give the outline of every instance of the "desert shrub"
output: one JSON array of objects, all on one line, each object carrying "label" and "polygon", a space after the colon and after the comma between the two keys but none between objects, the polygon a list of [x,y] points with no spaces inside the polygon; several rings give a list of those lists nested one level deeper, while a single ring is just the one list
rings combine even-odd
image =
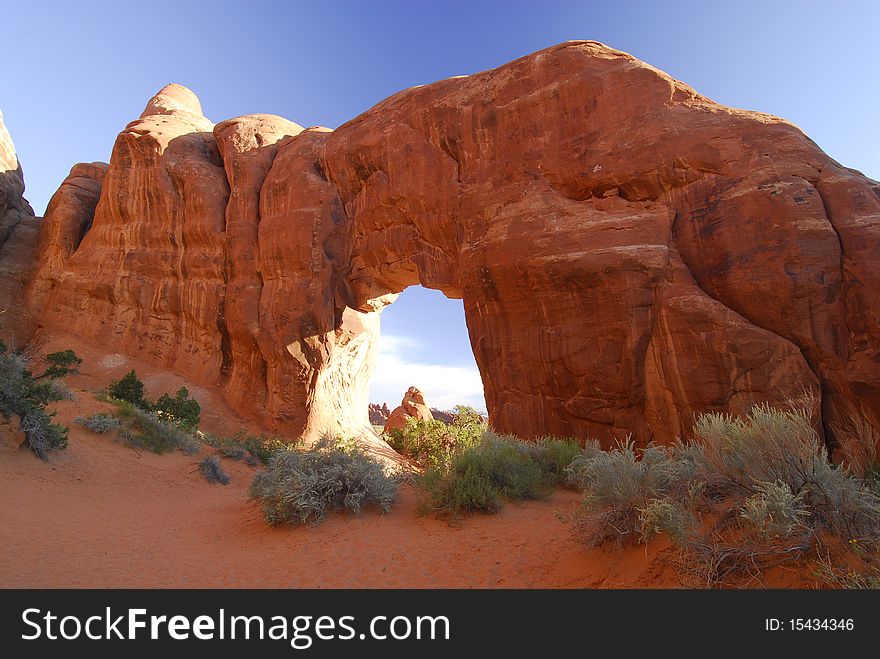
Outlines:
[{"label": "desert shrub", "polygon": [[880,469],[880,457],[878,457],[878,447],[880,447],[880,428],[862,415],[851,413],[833,426],[843,464],[852,475],[863,480],[876,488]]},{"label": "desert shrub", "polygon": [[799,411],[781,411],[762,405],[753,408],[747,417],[737,417],[725,414],[711,413],[699,416],[695,425],[695,441],[701,450],[698,459],[703,461],[702,470],[712,471],[747,494],[756,492],[756,483],[777,482],[786,483],[793,492],[800,492],[809,481],[817,463],[828,461],[824,449],[806,414]]},{"label": "desert shrub", "polygon": [[27,442],[34,453],[42,459],[47,459],[50,451],[66,449],[68,445],[68,428],[63,425],[51,422],[52,413],[47,413],[44,408],[34,408],[28,410],[20,419],[20,429],[25,435]]},{"label": "desert shrub", "polygon": [[100,434],[106,433],[119,427],[120,423],[119,419],[112,415],[107,413],[97,413],[87,417],[79,417],[75,419],[75,422],[93,432]]},{"label": "desert shrub", "polygon": [[473,428],[481,430],[485,429],[487,425],[485,417],[473,407],[459,404],[453,407],[451,411],[453,419],[452,424],[460,428]]},{"label": "desert shrub", "polygon": [[242,445],[246,451],[263,465],[268,465],[275,452],[289,450],[295,447],[299,444],[299,440],[293,441],[278,437],[272,437],[264,435],[239,435],[240,440]]},{"label": "desert shrub", "polygon": [[811,425],[807,412],[775,410],[766,406],[755,406],[745,419],[719,414],[707,414],[699,417],[695,427],[695,440],[700,446],[698,472],[713,472],[713,477],[727,482],[732,496],[761,495],[763,483],[782,483],[801,500],[813,527],[851,538],[880,538],[880,496],[867,484],[832,464],[822,443]]},{"label": "desert shrub", "polygon": [[47,459],[50,451],[67,448],[68,429],[60,424],[53,423],[51,419],[55,415],[45,409],[49,403],[60,399],[61,393],[51,382],[41,382],[34,378],[28,367],[27,359],[19,353],[7,354],[4,349],[0,354],[0,414],[7,420],[14,416],[19,418],[19,428],[24,434],[29,447],[40,458]]},{"label": "desert shrub", "polygon": [[55,379],[70,374],[74,374],[78,372],[78,368],[82,361],[73,350],[67,349],[66,350],[50,353],[45,358],[47,365],[46,370],[38,377]]},{"label": "desert shrub", "polygon": [[117,401],[117,408],[122,427],[119,433],[120,440],[136,449],[144,449],[159,454],[179,450],[187,454],[193,454],[198,452],[200,448],[200,442],[198,437],[161,418],[154,413],[146,411],[127,401]]},{"label": "desert shrub", "polygon": [[802,493],[795,494],[787,484],[777,480],[777,482],[757,483],[757,493],[746,500],[741,511],[741,516],[757,528],[766,538],[783,537],[788,537],[794,534],[796,530],[804,528],[805,518],[809,517],[809,512],[805,507]]},{"label": "desert shrub", "polygon": [[226,443],[217,449],[223,457],[229,458],[235,460],[243,460],[250,454],[243,446]]},{"label": "desert shrub", "polygon": [[744,419],[721,414],[704,414],[696,420],[694,442],[665,448],[649,446],[639,454],[628,441],[606,453],[590,446],[573,459],[567,470],[569,483],[585,492],[584,504],[569,517],[578,536],[591,548],[611,539],[620,542],[637,536],[646,543],[659,534],[667,534],[677,546],[674,562],[685,579],[694,585],[717,586],[759,582],[762,570],[774,565],[798,562],[825,542],[824,535],[829,531],[860,551],[873,552],[880,543],[880,496],[870,485],[864,470],[833,465],[810,422],[809,410],[777,410],[758,405]]},{"label": "desert shrub", "polygon": [[[574,460],[594,450],[598,450],[598,442],[591,440],[587,442],[586,447],[582,447],[578,441],[574,439],[546,436],[531,442],[518,442],[527,452],[529,456],[538,466],[542,473],[544,482],[549,485],[563,484],[567,482],[568,468]],[[519,441],[512,437],[512,441]]]},{"label": "desert shrub", "polygon": [[139,378],[134,370],[132,370],[119,380],[111,383],[109,387],[109,394],[114,398],[121,401],[125,401],[142,409],[148,409],[151,407],[144,397],[145,393],[145,387],[143,383]]},{"label": "desert shrub", "polygon": [[342,445],[337,441],[327,440],[308,450],[281,450],[274,453],[269,460],[268,469],[256,475],[250,487],[251,496],[260,501],[265,519],[271,525],[286,523],[297,524],[320,523],[331,510],[348,511],[357,515],[364,504],[375,504],[384,513],[390,510],[399,483],[397,479],[386,474],[382,466],[357,448]]},{"label": "desert shrub", "polygon": [[201,406],[195,399],[189,397],[189,393],[186,387],[180,387],[173,398],[167,394],[163,394],[153,406],[153,410],[171,419],[181,427],[191,431],[197,428],[200,418]]},{"label": "desert shrub", "polygon": [[409,418],[405,427],[401,429],[390,429],[385,436],[386,440],[393,449],[422,466],[447,464],[455,450],[460,450],[479,442],[486,428],[483,418],[471,408],[456,405],[452,424],[447,424],[439,420],[420,420]]},{"label": "desert shrub", "polygon": [[684,584],[693,587],[744,587],[761,583],[761,575],[765,569],[778,565],[801,563],[812,545],[808,534],[799,535],[786,539],[779,538],[768,541],[760,535],[736,525],[725,531],[719,531],[716,527],[691,536],[672,558],[672,562],[680,572]]},{"label": "desert shrub", "polygon": [[236,460],[243,460],[251,466],[256,466],[257,464],[268,465],[270,459],[275,452],[294,448],[300,440],[292,441],[279,437],[271,437],[264,435],[249,435],[238,431],[233,437],[221,437],[211,433],[204,433],[204,442],[216,448],[223,456]]},{"label": "desert shrub", "polygon": [[830,555],[819,558],[816,562],[816,568],[813,573],[827,586],[840,589],[870,589],[875,590],[880,589],[880,568],[874,565],[865,564],[859,565],[860,569],[856,570],[850,565],[833,561]]},{"label": "desert shrub", "polygon": [[640,534],[640,541],[646,543],[661,534],[666,534],[678,546],[684,545],[688,540],[695,533],[699,523],[690,510],[678,502],[668,499],[652,499],[642,507],[638,509],[638,530]]},{"label": "desert shrub", "polygon": [[588,547],[597,546],[610,539],[621,541],[633,537],[640,528],[639,517],[651,501],[664,498],[675,490],[685,492],[692,477],[692,465],[677,458],[673,449],[650,444],[638,454],[631,440],[625,440],[609,451],[591,451],[575,459],[567,470],[568,483],[585,492],[586,496],[579,510],[571,516],[576,533]]},{"label": "desert shrub", "polygon": [[495,513],[500,510],[505,499],[537,499],[547,494],[554,481],[553,468],[549,466],[546,470],[534,458],[529,444],[512,437],[499,436],[488,430],[481,441],[453,452],[447,464],[430,464],[421,476],[416,477],[416,483],[425,491],[421,506],[423,511],[454,517],[469,512]]},{"label": "desert shrub", "polygon": [[817,463],[808,483],[803,487],[804,497],[812,524],[815,528],[827,530],[845,539],[854,539],[880,543],[880,495],[864,482],[853,477],[845,471],[833,465],[826,459]]},{"label": "desert shrub", "polygon": [[199,470],[209,483],[218,483],[226,486],[230,481],[230,477],[223,469],[218,456],[209,456],[202,459],[199,464]]},{"label": "desert shrub", "polygon": [[64,383],[56,380],[53,380],[48,383],[51,393],[52,400],[74,400],[75,396],[72,390]]}]

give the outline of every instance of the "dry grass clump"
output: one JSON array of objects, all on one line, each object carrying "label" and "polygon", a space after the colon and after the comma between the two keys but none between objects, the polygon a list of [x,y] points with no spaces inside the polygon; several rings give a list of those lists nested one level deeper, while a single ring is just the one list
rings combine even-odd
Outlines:
[{"label": "dry grass clump", "polygon": [[202,474],[209,483],[218,483],[224,485],[228,485],[230,481],[230,477],[223,469],[220,460],[217,456],[209,456],[202,459],[199,464],[199,469]]},{"label": "dry grass clump", "polygon": [[87,417],[77,417],[75,420],[76,423],[95,433],[102,434],[109,432],[119,427],[120,423],[119,419],[113,415],[106,413],[97,413]]},{"label": "dry grass clump", "polygon": [[182,429],[176,424],[162,418],[156,413],[146,411],[127,401],[115,400],[118,416],[121,423],[121,428],[118,434],[119,440],[135,449],[143,449],[159,454],[179,450],[189,455],[195,454],[200,450],[201,444],[198,436]]},{"label": "dry grass clump", "polygon": [[833,425],[833,429],[843,463],[852,475],[876,486],[880,480],[880,456],[878,456],[878,447],[880,447],[880,428],[866,417],[856,413],[851,413]]}]

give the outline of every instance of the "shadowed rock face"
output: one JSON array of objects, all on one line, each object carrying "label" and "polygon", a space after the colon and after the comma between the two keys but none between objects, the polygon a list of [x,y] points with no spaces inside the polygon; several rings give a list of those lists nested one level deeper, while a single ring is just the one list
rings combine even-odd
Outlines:
[{"label": "shadowed rock face", "polygon": [[[238,411],[291,433],[369,433],[366,393],[381,309],[409,285],[420,284],[463,299],[471,343],[484,381],[490,421],[497,429],[527,437],[545,434],[668,441],[688,431],[695,413],[713,410],[741,413],[757,401],[780,405],[810,389],[820,393],[825,424],[852,406],[873,415],[880,402],[880,185],[830,159],[797,128],[775,117],[723,107],[626,54],[592,42],[571,42],[538,52],[493,70],[402,91],[334,131],[302,128],[278,117],[258,115],[211,124],[192,93],[174,84],[163,89],[117,139],[93,217],[70,226],[92,226],[58,269],[41,267],[31,290],[48,290],[40,322],[177,369],[201,383],[219,387]],[[40,253],[56,250],[68,232],[46,229]]]},{"label": "shadowed rock face", "polygon": [[0,249],[21,221],[34,217],[34,213],[28,202],[23,197],[25,186],[22,172],[11,137],[4,124],[2,112],[0,112]]},{"label": "shadowed rock face", "polygon": [[9,346],[19,347],[34,330],[34,320],[24,307],[23,298],[31,277],[38,226],[33,210],[23,196],[25,188],[23,175],[11,137],[4,124],[2,112],[0,115],[0,338]]},{"label": "shadowed rock face", "polygon": [[35,277],[30,280],[28,294],[30,306],[38,316],[52,291],[65,273],[68,258],[76,251],[92,224],[104,177],[108,167],[105,162],[75,164],[50,201],[40,228],[36,252],[37,260]]}]

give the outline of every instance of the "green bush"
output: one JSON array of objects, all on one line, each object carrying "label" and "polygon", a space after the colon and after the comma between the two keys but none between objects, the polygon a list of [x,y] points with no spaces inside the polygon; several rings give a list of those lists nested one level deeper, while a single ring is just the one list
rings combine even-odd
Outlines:
[{"label": "green bush", "polygon": [[18,353],[7,354],[4,345],[0,351],[0,414],[7,420],[14,416],[19,418],[19,428],[24,434],[29,447],[40,459],[47,459],[50,451],[63,449],[67,447],[68,430],[65,426],[51,422],[54,414],[46,411],[46,406],[50,403],[61,399],[63,395],[54,382],[38,382],[28,368],[26,357]]},{"label": "green bush", "polygon": [[561,477],[562,469],[561,464],[572,451],[571,445],[563,440],[545,440],[537,445],[487,431],[481,441],[452,452],[448,461],[431,463],[422,475],[416,477],[416,483],[423,489],[422,510],[453,517],[470,512],[496,513],[500,510],[505,499],[536,499],[544,496]]},{"label": "green bush", "polygon": [[136,374],[135,370],[132,370],[118,381],[113,381],[109,387],[109,393],[113,398],[130,403],[142,409],[148,410],[151,407],[145,398],[145,387],[143,383]]},{"label": "green bush", "polygon": [[144,449],[159,454],[179,450],[190,455],[196,453],[200,450],[200,442],[197,436],[185,431],[174,424],[163,419],[152,412],[146,411],[127,401],[118,401],[116,404],[122,427],[119,433],[119,440],[137,449]]},{"label": "green bush", "polygon": [[229,476],[223,469],[218,456],[209,456],[202,459],[199,464],[200,471],[209,483],[218,483],[224,485],[228,485],[231,480]]},{"label": "green bush", "polygon": [[484,430],[484,426],[474,424],[467,419],[460,425],[455,422],[447,424],[439,420],[418,420],[411,417],[403,429],[390,429],[385,436],[388,443],[394,450],[422,466],[446,464],[454,452],[479,442]]},{"label": "green bush", "polygon": [[44,358],[47,364],[46,370],[38,377],[56,379],[71,374],[78,373],[78,368],[82,361],[73,350],[68,349],[51,353]]},{"label": "green bush", "polygon": [[119,419],[112,415],[107,413],[97,413],[87,417],[79,417],[75,419],[75,422],[91,431],[99,434],[103,434],[119,427],[120,423]]},{"label": "green bush", "polygon": [[300,524],[317,523],[323,520],[330,510],[348,511],[357,515],[364,504],[376,504],[383,513],[390,510],[399,482],[396,478],[386,475],[381,465],[358,449],[342,445],[337,441],[323,441],[310,450],[277,450],[269,460],[268,470],[258,473],[251,484],[251,496],[260,501],[265,519],[271,526],[283,523]]},{"label": "green bush", "polygon": [[549,436],[545,436],[532,443],[524,443],[530,456],[538,465],[544,476],[544,480],[551,484],[563,484],[568,482],[568,468],[576,458],[599,450],[598,442],[589,439],[583,448],[576,439],[566,439]]},{"label": "green bush", "polygon": [[470,407],[459,405],[453,408],[453,421],[449,424],[439,420],[420,420],[409,418],[405,427],[401,429],[391,429],[385,435],[385,439],[394,450],[412,460],[421,466],[448,464],[453,453],[479,442],[487,428],[485,421],[477,411]]},{"label": "green bush", "polygon": [[180,387],[173,398],[167,394],[163,394],[157,401],[152,409],[158,413],[169,416],[181,427],[191,431],[197,428],[200,418],[201,407],[195,399],[189,397],[189,393],[186,387]]}]

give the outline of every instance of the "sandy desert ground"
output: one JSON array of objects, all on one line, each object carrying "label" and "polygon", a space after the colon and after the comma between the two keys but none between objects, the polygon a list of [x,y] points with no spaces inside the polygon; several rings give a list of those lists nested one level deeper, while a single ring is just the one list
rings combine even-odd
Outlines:
[{"label": "sandy desert ground", "polygon": [[[248,487],[256,469],[226,458],[223,463],[233,480],[228,486],[209,484],[198,471],[198,460],[215,450],[205,445],[198,455],[140,453],[115,441],[115,433],[96,435],[74,423],[75,417],[112,409],[93,394],[111,380],[136,367],[153,395],[185,383],[180,377],[119,355],[103,354],[80,342],[47,338],[40,343],[45,351],[71,346],[85,359],[79,375],[66,378],[77,399],[56,403],[57,419],[70,427],[70,446],[44,463],[27,450],[20,450],[10,424],[0,424],[0,554],[3,558],[0,587],[112,587],[475,588],[654,588],[682,586],[678,576],[665,560],[671,548],[662,541],[645,546],[584,550],[558,516],[576,505],[581,495],[560,489],[545,501],[506,504],[501,514],[472,516],[453,524],[417,513],[418,494],[410,484],[402,486],[390,515],[367,509],[359,518],[337,513],[317,527],[268,527],[263,520],[257,503],[248,499]],[[190,388],[203,404],[203,427],[219,432],[242,426],[207,389]],[[765,575],[765,585],[781,587],[810,586],[796,570],[777,569]]]}]

